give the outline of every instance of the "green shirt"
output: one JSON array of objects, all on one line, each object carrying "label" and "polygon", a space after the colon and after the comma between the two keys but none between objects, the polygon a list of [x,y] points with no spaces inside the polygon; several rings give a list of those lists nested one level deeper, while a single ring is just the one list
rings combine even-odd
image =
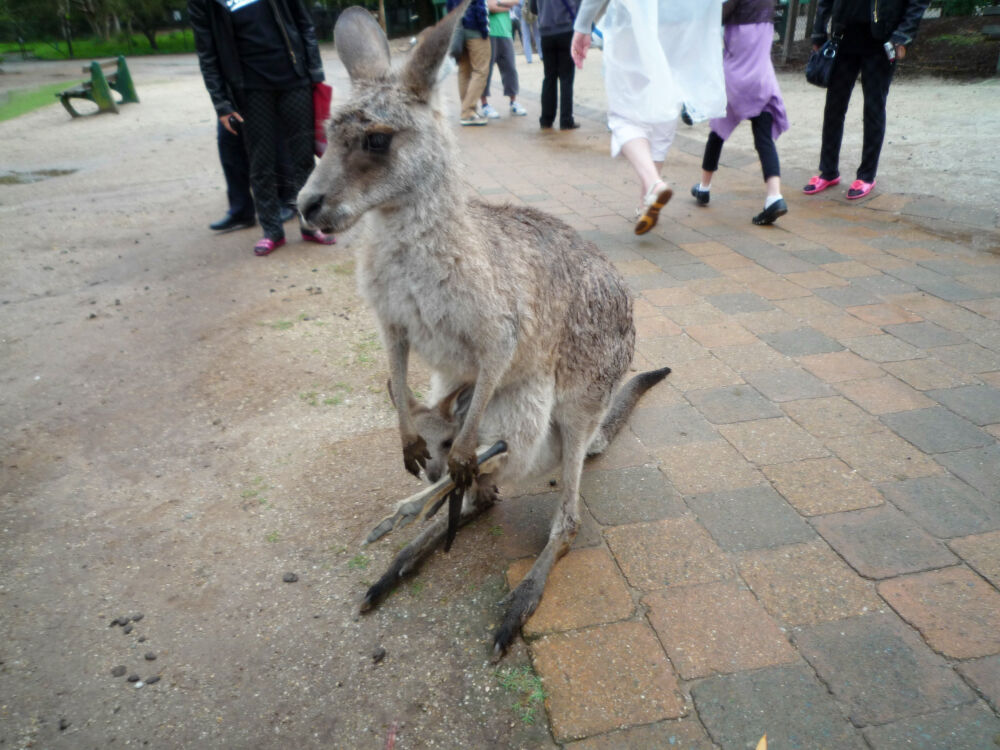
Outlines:
[{"label": "green shirt", "polygon": [[489,30],[490,36],[512,38],[512,22],[509,12],[506,11],[502,12],[489,14]]}]

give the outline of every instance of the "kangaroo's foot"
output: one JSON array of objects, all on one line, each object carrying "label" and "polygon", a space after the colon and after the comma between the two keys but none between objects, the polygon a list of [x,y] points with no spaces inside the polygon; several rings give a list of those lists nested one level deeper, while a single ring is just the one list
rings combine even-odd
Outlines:
[{"label": "kangaroo's foot", "polygon": [[522,626],[535,610],[540,602],[545,581],[538,581],[529,574],[505,600],[511,603],[500,626],[494,634],[493,656],[491,660],[495,663],[501,659],[520,632]]},{"label": "kangaroo's foot", "polygon": [[372,543],[396,528],[401,528],[418,518],[432,516],[455,486],[448,476],[442,479],[417,493],[399,502],[396,507],[394,513],[381,520],[368,535],[363,544],[367,545]]},{"label": "kangaroo's foot", "polygon": [[421,471],[430,457],[424,438],[418,435],[408,442],[404,443],[403,450],[404,465],[407,470],[415,476],[419,477]]}]

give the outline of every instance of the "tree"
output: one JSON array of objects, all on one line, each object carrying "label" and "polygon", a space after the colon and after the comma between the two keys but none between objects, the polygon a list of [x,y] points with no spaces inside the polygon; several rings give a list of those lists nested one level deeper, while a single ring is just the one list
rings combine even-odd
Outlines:
[{"label": "tree", "polygon": [[148,39],[152,49],[157,50],[156,31],[168,20],[168,16],[172,11],[181,10],[185,7],[185,0],[116,0],[116,10],[131,32],[133,25]]}]

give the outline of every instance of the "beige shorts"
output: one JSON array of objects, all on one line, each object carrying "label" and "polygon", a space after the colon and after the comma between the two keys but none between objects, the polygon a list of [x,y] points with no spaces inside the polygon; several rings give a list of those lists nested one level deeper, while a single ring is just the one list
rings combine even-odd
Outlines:
[{"label": "beige shorts", "polygon": [[611,154],[613,158],[619,154],[623,145],[629,141],[638,138],[646,138],[650,144],[653,159],[656,163],[664,161],[675,136],[677,127],[677,119],[668,122],[654,123],[639,123],[609,112],[608,117],[608,124],[611,131]]}]

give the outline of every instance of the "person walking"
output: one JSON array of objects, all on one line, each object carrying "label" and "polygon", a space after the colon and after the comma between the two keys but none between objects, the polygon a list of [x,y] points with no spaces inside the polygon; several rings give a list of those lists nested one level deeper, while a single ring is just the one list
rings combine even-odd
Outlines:
[{"label": "person walking", "polygon": [[912,45],[929,0],[818,0],[811,40],[816,51],[828,40],[827,25],[830,24],[830,35],[840,42],[832,69],[826,95],[822,132],[819,171],[802,190],[808,195],[814,195],[840,183],[839,160],[846,114],[853,89],[860,72],[864,100],[862,153],[855,180],[847,190],[846,199],[855,200],[868,196],[876,185],[877,169],[886,129],[886,103],[890,85],[897,63],[905,58],[908,47]]},{"label": "person walking", "polygon": [[[460,123],[464,126],[483,126],[488,124],[487,118],[476,110],[486,84],[490,68],[491,52],[491,44],[489,34],[489,17],[486,0],[472,0],[462,18],[461,27],[457,32],[463,35],[464,41],[462,51],[458,59],[458,82],[461,105]],[[446,8],[449,12],[462,4],[463,0],[447,0]]]},{"label": "person walking", "polygon": [[579,0],[537,0],[539,13],[538,19],[544,75],[541,90],[541,103],[540,126],[544,129],[551,128],[555,120],[558,101],[560,130],[570,130],[580,127],[573,116],[573,90],[575,75],[575,67],[570,50],[572,41],[574,20],[579,9]]},{"label": "person walking", "polygon": [[527,63],[531,64],[533,60],[533,51],[537,53],[539,60],[543,59],[538,25],[537,0],[522,0],[521,16],[522,20],[522,42]]},{"label": "person walking", "polygon": [[709,204],[711,182],[718,165],[724,142],[744,119],[750,122],[766,188],[766,195],[763,210],[751,219],[755,225],[769,225],[789,211],[781,193],[780,164],[774,140],[789,127],[785,108],[771,58],[771,49],[773,44],[775,0],[725,0],[723,7],[724,44],[723,61],[727,101],[726,117],[712,119],[703,159],[701,183],[692,186],[691,193],[700,205]]},{"label": "person walking", "polygon": [[[719,25],[722,0],[609,0],[601,26],[604,36],[604,71],[612,158],[622,153],[630,163],[639,179],[641,200],[634,232],[641,235],[651,230],[657,222],[659,213],[674,194],[661,175],[662,165],[674,137],[683,106],[695,121],[725,115],[726,104]],[[571,51],[575,63],[581,69],[591,42],[591,29],[601,10],[603,0],[582,0],[574,26]]]},{"label": "person walking", "polygon": [[491,47],[491,57],[487,81],[482,93],[482,112],[488,119],[496,119],[500,117],[499,112],[488,103],[494,65],[499,69],[505,96],[509,97],[511,116],[525,116],[528,112],[517,100],[519,85],[513,41],[510,11],[521,0],[486,0],[489,13],[489,35]]},{"label": "person walking", "polygon": [[[250,180],[258,216],[264,235],[254,246],[255,255],[266,256],[285,243],[277,173],[277,138],[284,137],[293,174],[293,193],[299,192],[314,167],[314,128],[311,84],[325,79],[312,21],[302,0],[187,0],[202,75],[222,127],[234,136],[240,127],[247,140],[250,163]],[[326,245],[333,244],[336,238],[306,224],[300,217],[301,239]]]}]

